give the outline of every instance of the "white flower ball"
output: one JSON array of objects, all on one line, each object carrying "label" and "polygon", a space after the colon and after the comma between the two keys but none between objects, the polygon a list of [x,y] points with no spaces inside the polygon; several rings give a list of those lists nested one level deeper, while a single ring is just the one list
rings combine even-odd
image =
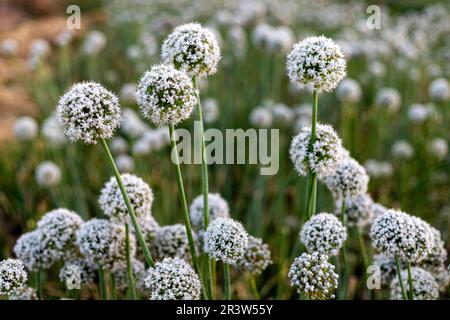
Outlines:
[{"label": "white flower ball", "polygon": [[248,272],[253,275],[258,275],[262,273],[272,262],[271,257],[271,253],[267,244],[262,241],[262,239],[248,235],[248,244],[246,249],[242,258],[238,260],[237,265],[238,269],[244,271]]},{"label": "white flower ball", "polygon": [[[411,270],[411,276],[413,280],[413,300],[437,300],[439,297],[439,287],[432,275],[428,272],[418,267],[412,267]],[[400,283],[398,277],[394,277],[391,282],[390,289],[391,289],[390,294],[391,299],[396,300],[403,300],[403,298]],[[401,274],[404,287],[407,292],[409,291],[408,272],[407,270],[403,270]]]},{"label": "white flower ball", "polygon": [[37,166],[35,173],[35,179],[39,186],[44,187],[52,187],[58,185],[61,180],[61,171],[58,165],[51,161],[45,161]]},{"label": "white flower ball", "polygon": [[446,78],[440,78],[438,79],[433,80],[429,86],[428,91],[430,98],[435,101],[442,102],[448,101],[450,97],[450,86]]},{"label": "white flower ball", "polygon": [[158,262],[148,270],[148,275],[145,279],[145,286],[150,290],[150,300],[199,300],[201,296],[201,283],[199,277],[188,263],[178,258],[164,258],[164,260]]},{"label": "white flower ball", "polygon": [[301,88],[305,87],[311,90],[331,92],[346,75],[346,62],[341,48],[330,39],[323,36],[318,37],[309,37],[302,41],[294,45],[293,50],[287,55],[287,71],[291,82],[295,83]]},{"label": "white flower ball", "polygon": [[231,265],[236,265],[237,261],[242,258],[248,245],[248,234],[240,223],[230,218],[218,218],[210,223],[204,235],[204,251],[212,258]]},{"label": "white flower ball", "polygon": [[17,241],[14,250],[15,255],[21,260],[28,271],[33,272],[40,270],[47,270],[57,261],[61,258],[61,254],[60,250],[54,250],[49,246],[47,244],[48,238],[44,236],[41,230],[37,229],[37,230],[23,234]]},{"label": "white flower ball", "polygon": [[[359,194],[358,196],[345,198],[344,206],[345,205],[344,211],[345,223],[349,226],[356,226],[360,228],[363,228],[371,223],[373,218],[373,201],[369,194]],[[342,198],[337,198],[335,204],[336,209],[335,213],[341,220],[342,202]]]},{"label": "white flower ball", "polygon": [[177,27],[167,38],[164,42],[161,49],[161,57],[164,62],[172,64],[178,69],[183,70],[188,73],[190,77],[205,77],[214,74],[217,70],[217,66],[220,59],[220,49],[215,36],[211,31],[197,23],[189,23]]},{"label": "white flower ball", "polygon": [[33,118],[26,116],[20,118],[15,121],[13,129],[15,138],[19,141],[30,141],[34,139],[37,135],[38,133],[38,126],[37,122]]},{"label": "white flower ball", "polygon": [[398,140],[392,145],[391,149],[391,153],[393,157],[398,159],[405,160],[411,159],[414,155],[414,150],[412,146],[408,141],[404,140]]},{"label": "white flower ball", "polygon": [[362,92],[360,84],[356,81],[352,79],[348,78],[342,81],[337,88],[337,89],[336,93],[339,100],[343,102],[356,103],[360,101],[361,100]]},{"label": "white flower ball", "polygon": [[402,101],[400,93],[397,89],[393,88],[381,88],[377,93],[375,99],[375,105],[380,108],[382,109],[386,109],[389,113],[393,113],[399,110]]},{"label": "white flower ball", "polygon": [[333,256],[337,255],[347,238],[347,230],[338,219],[336,216],[328,213],[320,213],[315,215],[303,225],[300,234],[300,240],[305,246],[310,253],[314,252],[318,252],[329,256]]},{"label": "white flower ball", "polygon": [[27,273],[21,260],[9,258],[0,262],[0,295],[9,295],[14,291],[24,286],[28,278]]},{"label": "white flower ball", "polygon": [[58,147],[66,143],[67,141],[63,131],[62,131],[57,118],[55,115],[53,115],[44,120],[41,131],[45,139],[53,146]]},{"label": "white flower ball", "polygon": [[[227,201],[221,197],[219,193],[209,193],[208,196],[209,222],[211,222],[220,217],[223,218],[230,218],[229,207]],[[204,228],[204,208],[203,195],[198,195],[193,201],[190,207],[190,218],[192,226],[195,230],[200,230]]]},{"label": "white flower ball", "polygon": [[[98,202],[105,215],[110,218],[112,222],[120,224],[128,223],[131,224],[131,220],[129,216],[128,210],[121,191],[114,175],[105,185],[102,190]],[[152,190],[149,185],[140,178],[134,175],[125,173],[121,175],[123,185],[128,196],[136,216],[139,217],[151,214],[151,207],[154,199]]]},{"label": "white flower ball", "polygon": [[332,127],[328,125],[317,124],[316,129],[316,140],[310,149],[311,133],[311,127],[303,127],[299,133],[292,140],[289,152],[292,161],[298,173],[302,176],[306,176],[310,172],[316,172],[319,178],[327,176],[333,173],[342,159],[343,159],[343,151],[342,142]]},{"label": "white flower ball", "polygon": [[173,66],[161,64],[153,67],[142,76],[139,83],[137,91],[137,100],[144,117],[149,119],[157,126],[170,125],[168,124],[176,125],[182,121],[189,118],[197,102],[197,90],[195,89],[191,80],[185,72],[176,70]]},{"label": "white flower ball", "polygon": [[175,258],[185,259],[183,260],[189,261],[191,260],[191,256],[187,234],[185,225],[180,224],[171,225],[160,227],[155,231],[154,238],[154,247],[156,252],[156,256],[161,259],[165,257]]},{"label": "white flower ball", "polygon": [[318,299],[322,300],[334,298],[334,292],[338,286],[338,275],[334,272],[335,266],[328,261],[328,256],[315,252],[311,254],[305,253],[295,259],[288,273],[291,285],[295,288],[299,294],[304,294],[308,296],[312,299]]},{"label": "white flower ball", "polygon": [[115,129],[119,127],[122,118],[118,97],[96,82],[82,82],[74,85],[60,98],[57,108],[57,114],[58,120],[64,131],[67,138],[72,142],[79,140],[83,140],[86,144],[96,144],[99,139],[108,139],[112,137]]}]

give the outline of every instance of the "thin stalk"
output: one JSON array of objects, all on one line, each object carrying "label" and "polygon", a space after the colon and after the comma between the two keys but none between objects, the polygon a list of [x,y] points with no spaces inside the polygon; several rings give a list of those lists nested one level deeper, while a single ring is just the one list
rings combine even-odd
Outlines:
[{"label": "thin stalk", "polygon": [[[366,246],[363,234],[360,228],[356,226],[359,241],[361,252],[363,260],[364,268],[364,280],[366,280],[367,269],[369,266],[369,260],[366,248]],[[371,291],[368,287],[367,290],[367,296],[369,300],[371,296]]]},{"label": "thin stalk", "polygon": [[[346,244],[344,243],[341,250],[343,261],[343,269],[342,284],[341,289],[342,287],[342,298],[346,300],[347,292],[349,271],[349,269]],[[341,209],[341,221],[344,227],[346,225],[345,220],[345,197],[342,198]]]},{"label": "thin stalk", "polygon": [[395,260],[397,272],[398,279],[400,284],[402,295],[404,300],[408,300],[408,298],[404,285],[402,278],[400,264],[399,258],[396,256],[395,255]]},{"label": "thin stalk", "polygon": [[149,266],[154,266],[154,261],[152,257],[149,249],[145,241],[144,237],[140,228],[133,208],[127,193],[123,185],[122,179],[109,148],[105,140],[104,139],[100,139],[102,145],[106,154],[110,165],[113,170],[116,180],[120,189],[126,205],[136,234],[137,238],[145,257],[146,261]]},{"label": "thin stalk", "polygon": [[41,270],[38,270],[36,273],[36,280],[35,278],[36,284],[36,289],[39,300],[43,299],[43,293],[41,277]]},{"label": "thin stalk", "polygon": [[[176,143],[174,125],[170,123],[169,128],[171,147],[173,160],[175,163],[176,175],[179,192],[179,199],[181,204],[188,240],[191,255],[195,271],[201,276],[201,271],[198,258],[196,252],[192,229],[190,221],[189,213],[186,198],[178,154]],[[204,294],[208,300],[210,298],[209,291],[205,290],[205,280],[202,276],[202,282]]]},{"label": "thin stalk", "polygon": [[[316,210],[317,190],[317,177],[316,173],[311,173],[311,171],[308,175],[307,189],[308,191],[307,203],[308,213],[307,212],[308,219],[314,215]],[[318,103],[318,92],[313,90],[312,118],[311,123],[311,129],[310,144],[309,148],[312,150],[314,144],[316,140],[316,127],[317,123]]]},{"label": "thin stalk", "polygon": [[256,300],[260,300],[260,296],[258,291],[256,283],[255,278],[256,277],[252,276],[251,275],[250,282],[254,296]]},{"label": "thin stalk", "polygon": [[408,259],[407,267],[408,277],[409,288],[408,295],[409,300],[414,300],[414,294],[413,279],[411,273],[411,261]]},{"label": "thin stalk", "polygon": [[224,293],[224,300],[231,300],[231,288],[230,275],[229,266],[226,262],[225,264],[224,262],[223,267]]},{"label": "thin stalk", "polygon": [[[201,101],[199,94],[197,81],[195,77],[193,79],[194,85],[196,89],[197,95],[197,99],[196,110],[198,118],[200,132],[201,148],[201,177],[202,183],[203,205],[204,209],[203,214],[203,218],[204,230],[206,230],[208,226],[209,222],[209,205],[208,201],[209,189],[208,172],[206,155],[206,151],[203,119]],[[207,265],[205,269],[204,280],[207,286],[208,294],[209,297],[212,297],[213,288],[212,277],[211,278],[212,268],[211,260],[208,255],[204,255],[205,260]]]},{"label": "thin stalk", "polygon": [[128,285],[129,293],[131,300],[136,300],[137,294],[136,296],[135,282],[133,274],[131,260],[130,247],[129,232],[129,228],[128,224],[125,224],[126,234],[126,247],[125,245],[126,253],[127,265]]},{"label": "thin stalk", "polygon": [[103,268],[100,266],[98,267],[99,283],[101,296],[102,300],[107,300],[108,298],[107,290],[106,285]]},{"label": "thin stalk", "polygon": [[110,274],[110,284],[111,300],[117,300],[116,280],[113,274]]}]

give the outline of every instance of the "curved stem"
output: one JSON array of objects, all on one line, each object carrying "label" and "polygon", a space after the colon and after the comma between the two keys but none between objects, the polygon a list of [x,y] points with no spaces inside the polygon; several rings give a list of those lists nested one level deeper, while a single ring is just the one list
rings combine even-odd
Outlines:
[{"label": "curved stem", "polygon": [[136,234],[137,238],[145,257],[146,261],[149,266],[154,266],[154,261],[152,257],[141,230],[137,221],[135,213],[127,193],[123,185],[122,179],[109,148],[105,140],[104,139],[100,139],[102,145],[106,154],[110,165],[113,170],[116,180],[121,191],[123,197],[130,217]]},{"label": "curved stem", "polygon": [[250,282],[254,296],[256,300],[260,300],[260,296],[258,291],[256,283],[255,278],[256,277],[252,276],[251,275]]},{"label": "curved stem", "polygon": [[224,263],[223,265],[223,269],[224,287],[224,300],[231,300],[231,285],[230,278],[229,265],[226,263]]},{"label": "curved stem", "polygon": [[126,234],[126,245],[125,247],[126,251],[127,269],[128,281],[128,285],[129,293],[131,300],[136,300],[137,294],[136,296],[135,282],[133,274],[131,261],[130,248],[129,232],[129,228],[128,224],[125,224]]},{"label": "curved stem", "polygon": [[[203,119],[201,101],[199,94],[197,81],[195,77],[193,79],[194,84],[197,94],[197,99],[196,110],[198,118],[199,128],[200,132],[201,152],[201,175],[202,183],[203,205],[204,209],[203,214],[203,227],[205,231],[208,227],[209,221],[209,206],[208,199],[209,189],[208,172],[206,155],[206,151]],[[212,268],[211,260],[208,255],[204,255],[204,259],[207,263],[204,274],[205,282],[207,286],[208,295],[211,299],[213,290],[212,276],[211,278]]]},{"label": "curved stem", "polygon": [[170,123],[169,128],[171,147],[173,160],[175,167],[177,183],[179,191],[179,199],[181,204],[185,226],[191,255],[194,268],[198,275],[202,278],[202,282],[204,294],[209,299],[208,293],[205,289],[204,277],[202,275],[197,254],[196,253],[195,245],[189,214],[183,181],[181,171],[176,142],[174,125]]},{"label": "curved stem", "polygon": [[407,300],[408,298],[404,285],[402,278],[400,264],[399,258],[396,255],[395,257],[395,261],[396,265],[397,273],[398,278],[401,289],[402,295],[404,300]]}]

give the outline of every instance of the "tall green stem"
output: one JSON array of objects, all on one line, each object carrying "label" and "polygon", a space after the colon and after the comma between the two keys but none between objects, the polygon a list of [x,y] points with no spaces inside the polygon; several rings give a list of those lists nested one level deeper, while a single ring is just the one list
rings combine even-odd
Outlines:
[{"label": "tall green stem", "polygon": [[[341,285],[342,291],[342,298],[346,300],[347,294],[348,281],[349,273],[349,266],[348,261],[346,244],[344,243],[341,250],[342,254],[343,262],[343,266],[342,287]],[[342,197],[341,208],[341,221],[343,226],[346,226],[345,211],[345,197]]]},{"label": "tall green stem", "polygon": [[129,227],[128,224],[125,224],[126,234],[126,248],[125,246],[126,252],[127,265],[128,285],[129,293],[131,300],[136,300],[137,294],[136,296],[135,282],[133,274],[132,267],[130,249],[129,231]]},{"label": "tall green stem", "polygon": [[[195,77],[193,79],[194,84],[197,94],[197,99],[196,110],[198,118],[199,128],[200,132],[201,148],[201,174],[202,184],[203,204],[204,208],[203,213],[203,218],[204,230],[206,230],[208,226],[209,222],[209,205],[208,201],[209,189],[208,173],[205,142],[204,129],[202,110],[201,101],[199,94],[197,81]],[[207,265],[205,269],[204,276],[207,287],[208,292],[208,296],[212,298],[213,290],[213,286],[211,274],[212,272],[212,266],[211,259],[205,253],[204,258]]]},{"label": "tall green stem", "polygon": [[[308,219],[312,217],[316,212],[317,187],[317,176],[315,172],[310,172],[308,175],[308,186],[307,184],[308,194],[307,200],[308,214],[307,212]],[[318,114],[318,92],[313,90],[312,118],[311,123],[311,128],[310,145],[309,147],[312,151],[316,138],[317,112]]]},{"label": "tall green stem", "polygon": [[[367,269],[369,266],[369,260],[366,248],[366,246],[363,234],[360,228],[356,226],[359,241],[361,252],[363,260],[364,268],[364,280],[366,280]],[[371,297],[371,290],[367,288],[367,298],[370,299]]]},{"label": "tall green stem", "polygon": [[135,213],[127,193],[123,185],[122,179],[109,148],[105,140],[104,139],[100,139],[102,145],[106,154],[110,165],[113,171],[117,182],[120,189],[126,205],[129,214],[136,234],[137,238],[145,257],[146,261],[149,266],[154,266],[154,261],[152,257],[141,230],[137,221]]},{"label": "tall green stem", "polygon": [[226,263],[224,263],[223,266],[223,271],[224,289],[224,300],[231,300],[231,285],[230,276],[229,265]]},{"label": "tall green stem", "polygon": [[208,299],[209,297],[208,293],[205,289],[205,280],[202,276],[201,269],[199,263],[198,257],[196,253],[195,245],[189,214],[183,181],[181,171],[176,142],[175,131],[174,125],[170,123],[169,127],[172,155],[172,159],[175,163],[176,175],[177,183],[179,191],[179,198],[183,212],[183,216],[185,224],[188,241],[193,264],[196,272],[202,279],[202,283],[205,295]]},{"label": "tall green stem", "polygon": [[101,296],[102,300],[107,300],[108,298],[107,290],[106,285],[103,268],[100,266],[98,267],[99,283]]},{"label": "tall green stem", "polygon": [[408,260],[407,265],[408,279],[409,287],[408,296],[409,300],[414,300],[414,293],[413,280],[411,272],[411,264],[410,260]]},{"label": "tall green stem", "polygon": [[251,275],[250,282],[254,296],[256,300],[260,300],[260,296],[258,291],[256,283],[255,278],[256,277],[252,276]]},{"label": "tall green stem", "polygon": [[405,288],[404,283],[402,279],[400,264],[399,258],[396,255],[395,257],[395,261],[396,265],[397,273],[398,278],[401,289],[402,295],[404,300],[407,300],[408,298]]},{"label": "tall green stem", "polygon": [[41,280],[41,270],[38,270],[36,273],[36,289],[38,297],[40,300],[43,299],[42,281]]}]

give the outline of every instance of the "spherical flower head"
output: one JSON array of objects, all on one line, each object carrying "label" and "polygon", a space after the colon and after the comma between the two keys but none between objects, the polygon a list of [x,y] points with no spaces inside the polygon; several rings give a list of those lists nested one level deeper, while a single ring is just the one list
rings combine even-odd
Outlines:
[{"label": "spherical flower head", "polygon": [[305,87],[311,90],[331,92],[346,75],[346,63],[343,52],[339,46],[330,39],[323,36],[318,37],[309,37],[302,41],[294,45],[292,50],[287,57],[287,72],[291,82],[295,83],[301,88]]},{"label": "spherical flower head", "polygon": [[60,257],[64,257],[64,254],[75,247],[76,233],[82,224],[84,222],[77,213],[63,208],[59,208],[46,213],[38,222],[37,225],[42,234],[42,236],[45,240],[47,250],[51,252],[58,252]]},{"label": "spherical flower head", "polygon": [[17,241],[14,250],[15,255],[21,260],[28,271],[33,272],[40,270],[48,270],[55,262],[61,258],[61,251],[56,249],[52,249],[52,246],[47,245],[48,241],[48,237],[45,237],[40,229],[36,229],[35,231],[29,232],[22,235]]},{"label": "spherical flower head", "polygon": [[411,159],[414,155],[414,150],[412,146],[408,141],[404,140],[398,140],[392,145],[391,149],[391,153],[393,157],[401,160],[406,160]]},{"label": "spherical flower head", "polygon": [[444,266],[447,259],[447,252],[445,243],[442,239],[441,232],[435,228],[431,226],[429,226],[432,237],[432,244],[430,252],[424,259],[420,261],[420,265],[426,270],[431,272],[431,270],[437,270]]},{"label": "spherical flower head", "polygon": [[237,261],[242,258],[248,245],[248,236],[246,231],[240,223],[230,218],[218,218],[210,223],[204,235],[204,250],[210,257],[231,265],[236,265]]},{"label": "spherical flower head", "polygon": [[305,253],[295,259],[288,273],[291,285],[295,288],[299,294],[304,294],[308,296],[312,299],[317,299],[322,300],[334,298],[334,292],[338,286],[338,275],[334,272],[335,266],[328,261],[328,256],[315,252],[311,254]]},{"label": "spherical flower head", "polygon": [[356,103],[360,101],[361,100],[362,92],[361,87],[358,82],[352,79],[348,78],[342,81],[337,88],[337,96],[340,101],[350,103]]},{"label": "spherical flower head", "polygon": [[439,78],[434,80],[433,80],[429,86],[428,91],[430,98],[435,101],[440,102],[444,102],[449,100],[450,98],[450,86],[448,81],[444,78]]},{"label": "spherical flower head", "polygon": [[177,27],[167,38],[164,42],[161,49],[161,57],[164,62],[172,64],[178,69],[183,70],[188,73],[190,77],[205,77],[214,74],[217,70],[217,66],[220,59],[220,49],[215,36],[211,31],[197,23],[189,23]]},{"label": "spherical flower head", "polygon": [[[229,207],[227,201],[221,197],[219,193],[209,193],[208,196],[209,222],[211,222],[220,217],[225,218],[230,218]],[[198,195],[193,201],[190,207],[190,216],[192,227],[197,230],[201,230],[204,229],[204,208],[203,195]]]},{"label": "spherical flower head", "polygon": [[[124,225],[118,225],[102,219],[91,219],[83,224],[77,232],[76,242],[82,255],[83,255],[90,261],[95,263],[100,266],[110,268],[117,261],[126,261],[126,252],[125,243],[126,233]],[[130,255],[134,257],[136,250],[136,241],[134,236],[130,233]]]},{"label": "spherical flower head", "polygon": [[434,138],[431,142],[430,147],[429,145],[429,150],[432,154],[434,156],[439,160],[444,160],[447,156],[449,151],[449,147],[447,142],[445,139],[439,138]]},{"label": "spherical flower head", "polygon": [[292,161],[298,173],[302,176],[306,176],[310,172],[315,172],[320,178],[332,174],[340,162],[343,158],[343,151],[342,142],[332,127],[328,125],[317,124],[316,129],[316,139],[313,145],[311,145],[311,126],[303,127],[297,135],[292,140],[289,152]]},{"label": "spherical flower head", "polygon": [[[140,228],[146,242],[147,243],[151,246],[153,245],[155,239],[156,233],[156,232],[160,227],[158,223],[154,218],[152,215],[148,214],[147,215],[137,218]],[[133,227],[131,232],[135,232]]]},{"label": "spherical flower head", "polygon": [[[345,198],[344,205],[345,205],[344,212],[347,226],[356,226],[361,229],[365,227],[371,223],[373,219],[373,210],[372,212],[373,201],[369,194],[361,194],[351,198]],[[337,198],[335,206],[335,214],[340,218],[342,210],[342,198]]]},{"label": "spherical flower head", "polygon": [[199,300],[201,295],[201,284],[198,276],[190,265],[182,259],[176,258],[164,258],[164,260],[158,262],[148,270],[148,275],[145,279],[145,286],[150,290],[150,300]]},{"label": "spherical flower head", "polygon": [[0,295],[9,295],[14,291],[24,286],[28,278],[28,276],[22,261],[17,259],[13,259],[9,258],[0,262]]},{"label": "spherical flower head", "polygon": [[154,247],[156,251],[156,256],[159,258],[169,257],[173,258],[175,257],[189,261],[190,261],[191,257],[188,239],[185,226],[181,224],[173,224],[175,225],[164,226],[157,229],[155,233],[154,243]]},{"label": "spherical flower head", "polygon": [[273,117],[272,113],[270,109],[265,107],[258,107],[254,109],[250,112],[249,119],[250,124],[256,127],[261,128],[267,128],[271,126],[273,122]]},{"label": "spherical flower head", "polygon": [[300,240],[305,246],[309,252],[318,252],[330,256],[334,256],[338,254],[339,250],[347,239],[347,230],[338,219],[336,216],[328,213],[320,213],[315,215],[303,225],[300,235]]},{"label": "spherical flower head", "polygon": [[430,254],[433,243],[433,237],[429,225],[416,217],[411,216],[401,211],[390,209],[375,219],[371,227],[370,234],[373,247],[379,251],[391,256],[397,256],[401,259],[410,261],[416,263],[424,259]]},{"label": "spherical flower head", "polygon": [[[374,255],[373,259],[373,263],[379,268],[380,272],[380,282],[383,287],[389,287],[393,278],[397,277],[397,273],[395,258],[387,255],[383,253],[379,253]],[[406,268],[408,264],[404,261],[400,259],[400,264],[401,268]]]},{"label": "spherical flower head", "polygon": [[402,101],[400,93],[397,89],[393,88],[381,88],[376,95],[375,100],[375,105],[380,108],[382,109],[386,109],[388,112],[393,113],[399,110]]},{"label": "spherical flower head", "polygon": [[366,193],[368,188],[369,178],[364,167],[360,165],[357,161],[351,158],[346,158],[339,163],[334,173],[325,178],[325,182],[328,188],[336,198],[343,197],[347,198],[354,197],[358,195]]},{"label": "spherical flower head", "polygon": [[374,219],[381,215],[385,213],[388,209],[382,205],[378,203],[373,203],[372,205],[372,209],[373,217]]},{"label": "spherical flower head", "polygon": [[57,117],[53,115],[44,120],[44,121],[42,125],[42,129],[41,130],[44,137],[49,144],[54,147],[58,147],[66,143],[67,141],[66,137],[65,136],[58,123]]},{"label": "spherical flower head", "polygon": [[27,286],[23,286],[19,288],[10,293],[8,297],[9,300],[21,300],[25,301],[32,300],[38,300],[37,292],[34,288]]},{"label": "spherical flower head", "polygon": [[[439,287],[432,275],[428,272],[421,268],[417,267],[413,267],[411,270],[411,274],[413,286],[413,300],[437,300],[439,297]],[[400,283],[397,276],[392,279],[390,287],[390,298],[394,300],[403,300],[403,298]],[[408,271],[404,269],[401,273],[404,288],[409,292],[408,275]]]},{"label": "spherical flower head", "polygon": [[90,261],[84,258],[76,258],[76,259],[65,262],[59,273],[59,279],[69,288],[80,289],[82,285],[87,285],[92,283],[96,280],[97,272],[97,265]]},{"label": "spherical flower head", "polygon": [[161,64],[154,66],[142,76],[138,85],[137,94],[137,100],[142,114],[157,126],[172,125],[176,125],[182,121],[189,118],[197,102],[197,91],[188,75],[183,71],[176,70],[173,66]]},{"label": "spherical flower head", "polygon": [[30,141],[34,139],[37,135],[38,133],[38,125],[36,121],[32,118],[28,116],[25,116],[20,118],[15,121],[13,129],[14,135],[18,141]]},{"label": "spherical flower head", "polygon": [[[105,185],[102,190],[98,202],[105,215],[110,218],[112,222],[119,224],[131,223],[126,204],[116,179],[113,175]],[[125,173],[121,175],[123,185],[129,198],[134,211],[137,217],[142,217],[151,213],[151,208],[153,201],[153,193],[149,185],[140,178],[134,175]]]},{"label": "spherical flower head", "polygon": [[35,173],[35,179],[39,186],[44,187],[52,187],[58,185],[61,179],[61,171],[58,165],[51,161],[45,161],[37,166]]},{"label": "spherical flower head", "polygon": [[262,241],[262,239],[248,235],[248,244],[243,256],[238,260],[237,265],[238,269],[243,271],[248,272],[253,275],[258,275],[262,273],[271,263],[272,265],[271,253],[268,245]]},{"label": "spherical flower head", "polygon": [[96,144],[99,139],[108,139],[112,137],[115,129],[120,126],[121,118],[121,111],[119,101],[116,95],[106,89],[98,83],[90,81],[78,83],[72,86],[60,99],[57,106],[57,114],[58,120],[67,138],[72,142],[79,140],[83,140],[86,144]]},{"label": "spherical flower head", "polygon": [[[115,280],[116,288],[122,291],[127,290],[129,283],[128,271],[126,262],[116,262],[113,266],[111,270]],[[136,280],[140,279],[141,275],[145,272],[145,268],[144,264],[140,261],[136,259],[131,259],[131,269],[134,279]]]}]

